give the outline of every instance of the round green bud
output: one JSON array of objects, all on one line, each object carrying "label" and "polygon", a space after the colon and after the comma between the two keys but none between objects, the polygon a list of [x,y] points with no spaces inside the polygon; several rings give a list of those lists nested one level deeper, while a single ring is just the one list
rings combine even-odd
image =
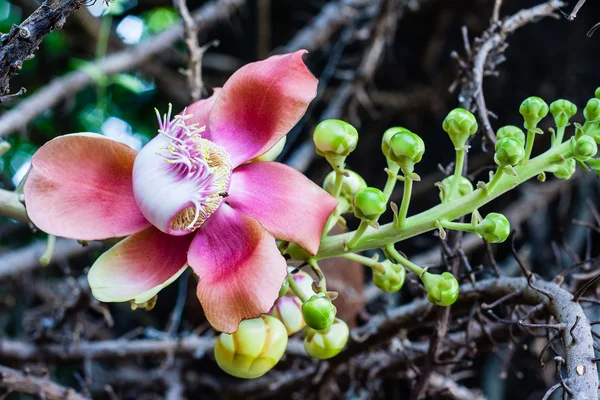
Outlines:
[{"label": "round green bud", "polygon": [[[463,176],[459,176],[458,190],[459,198],[468,194],[474,191],[473,185],[469,179]],[[446,197],[450,190],[454,179],[454,175],[450,175],[441,181],[440,188],[440,200],[443,202],[447,200]]]},{"label": "round green bud", "polygon": [[524,127],[527,129],[535,129],[540,121],[548,114],[549,108],[546,102],[541,98],[536,96],[532,96],[524,100],[520,106],[519,112],[523,116],[524,120]]},{"label": "round green bud", "polygon": [[382,137],[382,142],[381,146],[382,152],[388,159],[390,156],[391,149],[390,146],[390,141],[393,135],[397,133],[404,132],[410,132],[409,130],[403,127],[394,127],[387,129],[384,133]]},{"label": "round green bud", "polygon": [[[340,194],[340,196],[345,198],[351,202],[357,192],[367,187],[365,180],[357,173],[348,169],[344,169],[345,175],[342,175],[342,184]],[[326,177],[324,181],[323,187],[329,194],[333,194],[337,172],[332,170]]]},{"label": "round green bud", "polygon": [[576,160],[581,161],[585,161],[594,156],[597,152],[597,145],[594,139],[587,135],[583,135],[577,139],[572,148],[573,155]]},{"label": "round green bud", "polygon": [[314,143],[318,154],[324,156],[330,154],[342,156],[348,156],[356,147],[358,139],[358,132],[352,125],[342,120],[329,119],[321,122],[317,125],[314,131],[313,136]]},{"label": "round green bud", "polygon": [[330,298],[324,294],[318,294],[313,296],[306,302],[302,306],[302,313],[305,323],[310,327],[317,330],[325,329],[333,323],[337,311]]},{"label": "round green bud", "polygon": [[515,138],[525,144],[525,135],[523,131],[518,127],[513,125],[509,125],[500,128],[496,134],[498,141],[503,139],[509,137]]},{"label": "round green bud", "polygon": [[393,293],[399,291],[402,287],[405,281],[406,273],[405,269],[403,267],[388,260],[385,260],[380,263],[384,270],[383,273],[374,272],[373,277],[373,281],[376,286],[383,291],[389,293]]},{"label": "round green bud", "polygon": [[376,188],[369,187],[362,189],[354,196],[353,203],[355,216],[360,219],[371,221],[376,220],[379,216],[385,212],[387,204],[386,198],[382,191]]},{"label": "round green bud", "polygon": [[346,323],[340,319],[336,318],[333,324],[324,330],[316,330],[309,327],[305,328],[304,341],[304,346],[305,350],[311,357],[319,359],[328,359],[333,357],[340,353],[348,341],[349,335],[349,329]]},{"label": "round green bud", "polygon": [[475,233],[483,237],[488,243],[502,243],[507,239],[510,233],[510,223],[504,215],[497,213],[489,213],[475,228]]},{"label": "round green bud", "polygon": [[502,167],[509,166],[513,166],[517,164],[524,158],[525,152],[524,146],[522,142],[517,139],[513,137],[506,137],[496,142],[495,148],[496,154],[495,152],[494,160],[498,165]]},{"label": "round green bud", "polygon": [[577,112],[577,106],[573,103],[564,99],[560,99],[555,101],[550,104],[550,111],[553,116],[555,123],[557,127],[563,127],[567,126],[570,118],[574,116]]},{"label": "round green bud", "polygon": [[443,272],[441,275],[425,272],[421,278],[427,292],[427,298],[432,303],[441,306],[449,306],[455,303],[458,297],[460,288],[457,279],[450,272]]},{"label": "round green bud", "polygon": [[600,121],[600,98],[591,98],[588,102],[583,112],[586,121],[591,122]]},{"label": "round green bud", "polygon": [[214,355],[218,365],[221,369],[231,375],[239,378],[252,379],[262,376],[277,364],[285,352],[288,340],[286,328],[279,320],[270,316],[264,315],[259,318],[244,320],[240,323],[237,331],[232,334],[221,333],[215,344]]},{"label": "round green bud", "polygon": [[288,335],[291,335],[301,330],[305,325],[302,312],[302,303],[298,297],[289,297],[285,296],[276,300],[274,305],[270,312],[271,315],[281,321],[285,327]]},{"label": "round green bud", "polygon": [[[414,171],[414,164],[420,162],[425,151],[425,146],[423,140],[416,134],[404,128],[397,128],[397,129],[386,142],[385,137],[382,145],[382,149],[387,158],[396,163],[401,167],[404,172],[411,173]],[[389,129],[386,133],[390,131]]]},{"label": "round green bud", "polygon": [[444,120],[442,126],[443,129],[449,136],[456,149],[462,149],[471,135],[475,134],[478,128],[478,124],[474,115],[468,111],[462,108],[456,108],[449,113]]},{"label": "round green bud", "polygon": [[598,99],[600,99],[600,87],[598,87],[595,91],[595,97]]},{"label": "round green bud", "polygon": [[554,166],[551,172],[558,178],[563,180],[567,180],[572,177],[576,170],[576,160],[572,158],[567,160],[564,164]]}]

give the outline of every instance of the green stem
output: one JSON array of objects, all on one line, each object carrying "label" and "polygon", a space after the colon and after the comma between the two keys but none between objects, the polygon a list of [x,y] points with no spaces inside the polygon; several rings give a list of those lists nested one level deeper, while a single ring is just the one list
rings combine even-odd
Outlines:
[{"label": "green stem", "polygon": [[374,268],[381,263],[372,258],[367,257],[353,253],[348,253],[341,256],[349,260],[357,262],[370,268]]},{"label": "green stem", "polygon": [[359,226],[352,237],[347,243],[347,247],[350,249],[356,246],[364,233],[365,233],[370,224],[370,221],[362,220],[361,221]]},{"label": "green stem", "polygon": [[321,292],[326,292],[326,280],[325,276],[319,266],[316,258],[310,258],[307,262],[310,267],[317,277],[318,281],[317,285]]},{"label": "green stem", "polygon": [[504,174],[504,168],[500,167],[499,166],[496,172],[493,176],[489,183],[487,185],[487,189],[488,191],[492,191],[495,186],[500,182]]},{"label": "green stem", "polygon": [[555,141],[553,144],[553,146],[555,146],[561,144],[564,136],[566,126],[560,126],[558,128],[557,126],[557,131]]},{"label": "green stem", "polygon": [[50,263],[55,250],[56,238],[56,236],[52,235],[48,235],[47,240],[47,245],[45,250],[39,260],[40,264],[44,267],[48,266]]},{"label": "green stem", "polygon": [[466,150],[464,148],[462,149],[456,150],[456,160],[455,165],[454,174],[450,190],[447,196],[448,201],[449,200],[453,199],[455,194],[458,189],[460,178],[462,175],[464,164]]},{"label": "green stem", "polygon": [[393,244],[389,244],[385,246],[386,252],[399,264],[403,266],[407,269],[416,274],[417,276],[422,277],[427,270],[413,263],[403,256],[395,249]]},{"label": "green stem", "polygon": [[458,231],[469,232],[473,232],[474,230],[474,226],[470,223],[466,223],[454,222],[446,220],[440,220],[439,223],[443,228]]},{"label": "green stem", "polygon": [[404,182],[404,187],[403,196],[401,204],[399,211],[397,222],[397,228],[401,228],[405,223],[412,194],[413,180],[406,176]]},{"label": "green stem", "polygon": [[[574,139],[571,138],[565,142],[532,159],[525,165],[520,165],[514,168],[517,176],[508,175],[489,190],[477,189],[471,193],[457,199],[446,202],[406,219],[405,225],[401,228],[396,228],[393,223],[384,224],[378,229],[369,228],[362,237],[359,245],[351,251],[356,252],[383,247],[390,243],[394,243],[437,229],[435,222],[444,219],[452,221],[471,213],[499,196],[551,167],[557,155],[562,155],[566,157],[570,154],[570,146]],[[345,245],[354,235],[355,231],[324,238],[321,242],[319,253],[314,257],[318,259],[339,256],[350,251]],[[310,257],[302,248],[291,243],[287,253],[294,260],[306,260]]]},{"label": "green stem", "polygon": [[292,275],[291,275],[288,270],[287,276],[287,280],[290,288],[299,299],[304,303],[309,300],[308,296],[306,296],[300,287],[297,283]]},{"label": "green stem", "polygon": [[388,177],[383,192],[387,202],[389,199],[393,191],[398,180],[397,175],[400,168],[398,164],[394,163],[387,163],[391,166],[388,169]]},{"label": "green stem", "polygon": [[[343,169],[339,169],[341,170],[336,170],[336,176],[334,181],[334,185],[333,189],[332,196],[338,199],[340,195],[343,184]],[[338,221],[339,217],[339,213],[337,207],[328,219],[327,224],[326,222],[325,228],[322,234],[322,238],[327,237],[327,234],[334,228]]]},{"label": "green stem", "polygon": [[533,148],[535,138],[536,134],[532,129],[528,129],[527,132],[526,144],[525,151],[525,155],[523,159],[519,164],[520,165],[525,165],[529,160],[531,156]]}]

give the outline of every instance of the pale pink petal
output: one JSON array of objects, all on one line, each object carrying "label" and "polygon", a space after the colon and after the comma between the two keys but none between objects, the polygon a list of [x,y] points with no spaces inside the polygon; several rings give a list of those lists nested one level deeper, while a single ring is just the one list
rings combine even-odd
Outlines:
[{"label": "pale pink petal", "polygon": [[[206,126],[208,122],[209,114],[222,88],[214,88],[213,93],[210,97],[195,102],[188,106],[185,110],[185,115],[193,115],[185,122],[189,125],[194,124],[198,124],[199,127]],[[205,130],[201,135],[202,137],[210,140],[210,133],[207,126]]]},{"label": "pale pink petal", "polygon": [[209,322],[216,330],[230,333],[237,330],[239,322],[243,319],[254,318],[268,312],[274,303],[286,274],[286,262],[277,248],[274,238],[254,219],[223,205],[207,221],[197,233],[190,247],[188,258],[188,263],[199,277],[197,294]]},{"label": "pale pink petal", "polygon": [[217,97],[209,117],[208,126],[212,141],[223,146],[231,154],[233,166],[238,166],[266,152],[278,142],[300,120],[316,93],[318,81],[307,68],[302,59],[305,49],[291,54],[273,56],[265,60],[249,64],[241,68],[230,77]]},{"label": "pale pink petal", "polygon": [[133,300],[137,303],[142,303],[148,301],[162,289],[174,281],[187,267],[187,251],[194,235],[180,236],[172,236],[161,232],[152,226],[123,240],[99,257],[90,270],[88,276],[88,280],[94,297],[101,301],[108,302],[121,302]]},{"label": "pale pink petal", "polygon": [[296,243],[306,249],[309,253],[314,254],[318,251],[321,235],[327,220],[337,205],[337,200],[299,172],[286,165],[275,162],[256,162],[238,167],[233,173],[228,197],[225,201],[233,208],[255,218],[272,234],[277,238]]},{"label": "pale pink petal", "polygon": [[150,225],[136,205],[132,187],[132,170],[136,151],[124,144],[97,134],[85,133],[58,137],[42,146],[32,157],[32,166],[24,187],[26,206],[29,217],[39,229],[54,235],[85,240],[96,240],[124,236],[140,231]]}]

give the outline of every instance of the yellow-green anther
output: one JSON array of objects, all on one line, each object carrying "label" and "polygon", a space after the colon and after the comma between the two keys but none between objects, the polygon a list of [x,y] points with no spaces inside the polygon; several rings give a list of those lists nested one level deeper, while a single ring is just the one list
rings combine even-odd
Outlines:
[{"label": "yellow-green anther", "polygon": [[423,140],[416,134],[404,128],[400,128],[388,139],[389,147],[386,147],[385,142],[382,146],[384,153],[388,159],[398,164],[405,174],[412,173],[414,170],[414,164],[420,162],[425,151],[425,146]]},{"label": "yellow-green anther", "polygon": [[376,272],[374,269],[373,279],[373,283],[381,290],[388,293],[393,293],[399,291],[402,287],[405,281],[406,273],[405,269],[403,267],[388,260],[385,260],[379,264],[383,267],[383,272]]},{"label": "yellow-green anther", "polygon": [[513,125],[509,125],[500,128],[496,133],[497,140],[501,140],[505,138],[510,137],[515,138],[525,144],[525,135],[521,128]]},{"label": "yellow-green anther", "polygon": [[432,303],[441,306],[449,306],[455,303],[459,295],[459,285],[457,279],[450,272],[444,272],[440,275],[426,272],[420,277],[423,283],[427,292],[427,298]]},{"label": "yellow-green anther", "polygon": [[532,96],[524,100],[521,105],[519,111],[524,119],[524,127],[529,130],[537,128],[538,123],[549,113],[549,108],[546,102],[541,98],[536,96]]},{"label": "yellow-green anther", "polygon": [[270,316],[264,315],[259,318],[244,320],[240,323],[237,331],[232,334],[221,333],[215,344],[214,355],[218,365],[221,369],[231,375],[239,378],[252,379],[262,376],[277,364],[285,352],[288,340],[288,335],[285,327],[279,320]]},{"label": "yellow-green anther", "polygon": [[356,147],[358,139],[358,132],[352,125],[342,120],[329,119],[321,122],[317,125],[314,131],[313,136],[314,143],[318,154],[324,156],[330,155],[344,156],[348,156]]},{"label": "yellow-green anther", "polygon": [[443,130],[448,134],[456,150],[457,149],[463,149],[467,141],[471,135],[475,134],[478,128],[478,124],[474,115],[468,111],[462,108],[456,108],[449,113],[444,120],[442,126]]},{"label": "yellow-green anther", "polygon": [[517,165],[523,158],[525,154],[525,151],[523,142],[513,137],[505,137],[505,138],[498,140],[495,145],[495,152],[494,160],[500,167],[512,166]]},{"label": "yellow-green anther", "polygon": [[336,318],[332,325],[326,329],[322,330],[316,330],[309,327],[305,328],[304,341],[304,347],[307,354],[314,358],[321,359],[328,359],[333,357],[340,353],[348,341],[349,335],[349,329],[346,323],[340,319]]},{"label": "yellow-green anther", "polygon": [[368,187],[358,191],[354,197],[353,202],[355,216],[361,220],[374,221],[378,219],[380,215],[385,212],[387,204],[387,200],[382,191],[376,188]]},{"label": "yellow-green anther", "polygon": [[[450,175],[441,181],[441,182],[438,186],[440,190],[440,201],[444,202],[448,201],[447,196],[452,185],[454,179],[454,175]],[[470,180],[463,176],[459,176],[459,182],[457,188],[457,192],[460,197],[464,196],[470,193],[474,190],[473,186]]]},{"label": "yellow-green anther", "polygon": [[591,98],[588,102],[583,112],[586,122],[596,122],[600,121],[600,98]]},{"label": "yellow-green anther", "polygon": [[320,293],[311,297],[309,300],[302,305],[302,313],[305,323],[310,327],[317,330],[325,329],[331,325],[335,319],[336,313],[337,311],[330,298],[324,294]]},{"label": "yellow-green anther", "polygon": [[573,103],[567,100],[563,99],[559,99],[551,103],[549,108],[554,120],[557,127],[564,127],[568,125],[570,118],[574,116],[577,112],[577,106]]},{"label": "yellow-green anther", "polygon": [[497,213],[490,213],[480,222],[476,226],[474,232],[481,236],[489,243],[502,243],[507,239],[510,233],[510,223],[504,215]]},{"label": "yellow-green anther", "polygon": [[571,158],[572,159],[567,159],[565,163],[558,165],[556,165],[550,170],[554,175],[556,177],[563,180],[567,180],[572,177],[576,170],[576,163],[575,159]]},{"label": "yellow-green anther", "polygon": [[579,161],[586,161],[597,153],[597,145],[595,141],[591,136],[583,135],[573,142],[572,151],[574,158]]}]

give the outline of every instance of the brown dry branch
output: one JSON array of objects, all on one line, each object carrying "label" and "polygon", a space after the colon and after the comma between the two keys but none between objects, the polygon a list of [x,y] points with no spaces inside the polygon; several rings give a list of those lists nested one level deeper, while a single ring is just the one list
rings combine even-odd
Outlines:
[{"label": "brown dry branch", "polygon": [[462,78],[460,79],[461,85],[459,100],[464,107],[472,111],[476,108],[484,133],[491,143],[496,143],[496,136],[489,119],[490,113],[486,106],[483,89],[483,77],[493,72],[498,64],[503,61],[502,54],[507,45],[506,37],[521,27],[537,20],[542,17],[556,16],[556,11],[565,4],[559,0],[550,0],[545,3],[526,9],[522,10],[498,23],[494,23],[482,36],[474,40],[473,44],[465,43],[467,49],[468,62],[462,65],[469,69],[463,72]]},{"label": "brown dry branch", "polygon": [[198,40],[198,26],[187,7],[186,0],[174,0],[174,4],[181,16],[183,22],[184,32],[184,39],[189,52],[188,57],[188,69],[183,71],[186,77],[190,91],[190,95],[193,101],[199,100],[202,94],[203,88],[201,65],[201,61],[204,51],[200,46]]},{"label": "brown dry branch", "polygon": [[5,216],[27,224],[31,223],[27,215],[24,204],[21,200],[21,195],[15,192],[10,191],[2,189],[0,189],[0,216]]},{"label": "brown dry branch", "polygon": [[12,392],[23,393],[38,396],[43,399],[54,400],[87,400],[87,398],[70,388],[66,388],[51,381],[45,378],[40,378],[0,365],[0,388],[4,388]]},{"label": "brown dry branch", "polygon": [[[75,94],[86,87],[94,83],[94,78],[87,72],[79,70],[71,72],[60,78],[55,79],[0,117],[0,137],[3,137],[14,131],[25,128],[32,120],[46,110],[50,109],[64,99]],[[184,33],[183,24],[180,23],[137,45],[112,54],[92,64],[94,69],[99,74],[110,75],[133,69],[160,53],[170,48],[176,42],[182,38]],[[227,18],[245,4],[245,0],[224,0],[210,2],[192,14],[195,22],[201,31],[205,31],[213,27],[220,21]]]},{"label": "brown dry branch", "polygon": [[46,0],[38,9],[19,25],[13,25],[10,31],[0,37],[2,44],[0,48],[0,95],[7,95],[10,91],[10,79],[22,69],[24,62],[34,57],[34,53],[38,48],[43,38],[54,30],[61,29],[65,23],[68,17],[78,10],[85,2],[81,0]]}]

